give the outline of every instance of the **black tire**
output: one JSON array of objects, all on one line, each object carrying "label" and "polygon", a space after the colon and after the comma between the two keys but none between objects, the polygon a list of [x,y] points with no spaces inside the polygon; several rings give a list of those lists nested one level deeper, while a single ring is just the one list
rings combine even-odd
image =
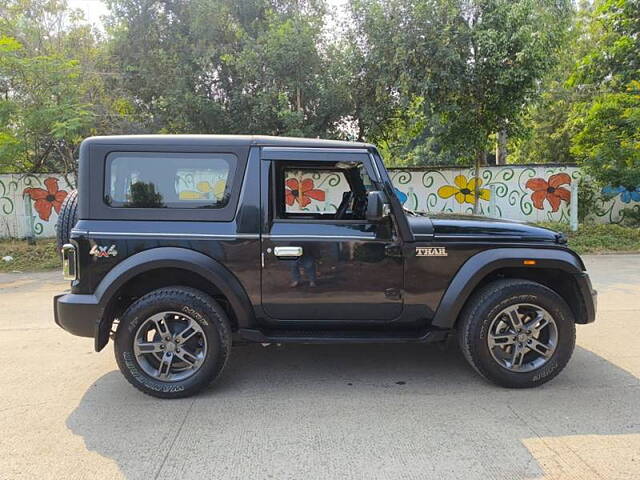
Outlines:
[{"label": "black tire", "polygon": [[[458,338],[460,347],[466,359],[477,372],[490,381],[501,386],[511,388],[528,388],[540,385],[552,379],[559,374],[569,361],[575,346],[575,321],[571,310],[565,301],[554,291],[536,282],[518,279],[506,279],[493,282],[476,292],[464,308],[458,323]],[[555,349],[543,365],[528,372],[513,371],[499,363],[494,357],[490,349],[488,340],[489,330],[494,319],[507,308],[519,304],[531,304],[542,308],[552,317],[556,326],[557,338]]]},{"label": "black tire", "polygon": [[[191,396],[206,387],[220,376],[227,362],[231,347],[231,331],[226,313],[214,299],[201,291],[191,288],[176,286],[154,290],[135,301],[122,315],[115,335],[114,350],[117,364],[127,380],[135,387],[146,394],[161,398],[179,398]],[[208,347],[206,356],[197,370],[193,375],[182,380],[172,381],[161,381],[146,373],[137,359],[133,349],[138,327],[147,319],[156,314],[167,311],[184,312],[194,320],[202,330]]]},{"label": "black tire", "polygon": [[78,194],[77,190],[73,190],[68,193],[62,204],[55,228],[56,232],[57,244],[58,252],[61,253],[62,245],[69,243],[71,232],[78,220]]}]

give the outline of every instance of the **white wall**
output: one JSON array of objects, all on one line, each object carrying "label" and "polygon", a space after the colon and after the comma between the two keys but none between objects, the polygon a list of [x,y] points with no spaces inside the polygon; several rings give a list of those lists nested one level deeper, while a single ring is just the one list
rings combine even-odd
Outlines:
[{"label": "white wall", "polygon": [[55,174],[39,174],[35,175],[3,174],[0,178],[0,237],[22,238],[28,235],[31,223],[35,237],[48,237],[55,236],[55,226],[58,216],[56,210],[68,192],[73,189],[61,175]]}]

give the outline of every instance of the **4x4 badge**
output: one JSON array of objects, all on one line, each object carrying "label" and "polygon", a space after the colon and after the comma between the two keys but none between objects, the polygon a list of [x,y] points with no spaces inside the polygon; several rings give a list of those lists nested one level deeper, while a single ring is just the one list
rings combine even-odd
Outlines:
[{"label": "4x4 badge", "polygon": [[107,246],[102,246],[94,245],[91,249],[89,253],[91,255],[98,258],[113,256],[116,256],[118,253],[116,249],[115,245]]},{"label": "4x4 badge", "polygon": [[445,247],[416,247],[416,256],[447,256],[448,254]]}]

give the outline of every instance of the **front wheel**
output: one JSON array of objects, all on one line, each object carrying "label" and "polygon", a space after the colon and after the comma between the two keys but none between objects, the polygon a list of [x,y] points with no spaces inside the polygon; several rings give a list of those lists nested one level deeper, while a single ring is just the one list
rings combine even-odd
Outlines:
[{"label": "front wheel", "polygon": [[153,291],[136,300],[121,317],[116,333],[114,345],[116,360],[121,371],[129,382],[144,393],[161,398],[178,398],[193,395],[219,377],[227,361],[231,346],[231,333],[226,313],[213,298],[198,290],[184,287],[168,287]]},{"label": "front wheel", "polygon": [[554,291],[540,284],[526,280],[506,279],[491,283],[474,294],[463,311],[459,323],[458,334],[460,347],[465,357],[478,373],[498,385],[514,388],[526,388],[540,385],[554,378],[567,365],[575,346],[575,322],[572,312],[564,300]]}]

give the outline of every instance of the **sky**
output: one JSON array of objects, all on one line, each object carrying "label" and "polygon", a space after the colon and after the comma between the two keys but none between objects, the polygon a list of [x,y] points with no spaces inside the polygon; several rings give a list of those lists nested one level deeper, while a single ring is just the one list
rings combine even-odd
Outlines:
[{"label": "sky", "polygon": [[108,14],[108,9],[105,3],[100,0],[68,0],[69,7],[75,9],[79,9],[83,11],[86,19],[91,23],[101,25],[100,16]]},{"label": "sky", "polygon": [[[91,23],[101,26],[102,24],[100,18],[108,13],[108,9],[105,3],[101,0],[68,0],[68,4],[71,8],[78,9],[83,11],[87,20]],[[326,0],[330,10],[343,6],[347,0]]]}]

